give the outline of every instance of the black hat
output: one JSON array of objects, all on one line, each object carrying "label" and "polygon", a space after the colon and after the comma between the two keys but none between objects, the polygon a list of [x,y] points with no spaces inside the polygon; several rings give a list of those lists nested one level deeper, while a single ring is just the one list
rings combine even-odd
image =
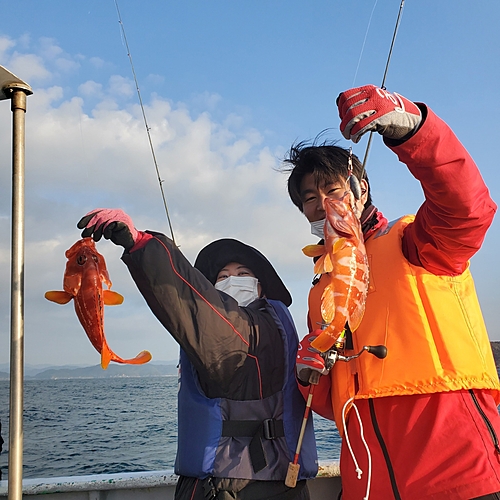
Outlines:
[{"label": "black hat", "polygon": [[254,248],[237,240],[231,239],[220,239],[209,244],[200,251],[195,262],[194,267],[201,271],[208,280],[215,284],[219,272],[225,265],[231,262],[237,262],[242,264],[249,268],[255,275],[259,281],[267,298],[282,301],[286,306],[290,306],[292,299],[290,294],[272,265],[264,255]]}]

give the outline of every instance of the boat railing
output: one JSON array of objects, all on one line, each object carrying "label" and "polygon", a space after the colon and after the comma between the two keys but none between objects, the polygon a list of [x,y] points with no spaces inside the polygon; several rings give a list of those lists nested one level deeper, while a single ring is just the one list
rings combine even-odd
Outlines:
[{"label": "boat railing", "polygon": [[[177,478],[172,469],[165,470],[77,476],[23,479],[22,484],[23,498],[39,495],[44,495],[44,500],[97,500],[126,499],[130,498],[154,500],[158,498],[165,500],[173,499]],[[323,497],[314,495],[314,491],[319,489],[333,491],[332,485],[320,484],[319,480],[329,479],[340,486],[340,474],[338,462],[322,462],[319,467],[318,477],[311,482],[311,495],[313,499]],[[3,479],[0,483],[0,498],[8,498],[8,481]],[[328,481],[320,481],[325,484]]]}]

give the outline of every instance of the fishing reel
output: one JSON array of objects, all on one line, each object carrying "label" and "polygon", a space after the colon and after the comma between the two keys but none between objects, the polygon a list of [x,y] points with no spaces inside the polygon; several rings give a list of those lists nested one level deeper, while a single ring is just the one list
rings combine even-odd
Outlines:
[{"label": "fishing reel", "polygon": [[325,361],[325,366],[328,371],[330,371],[336,362],[339,361],[348,362],[358,357],[366,351],[370,353],[376,357],[380,359],[384,359],[387,355],[387,350],[386,346],[382,345],[369,346],[369,345],[363,347],[359,353],[349,356],[345,356],[342,351],[338,350],[334,344],[334,347],[327,351],[321,354]]},{"label": "fishing reel", "polygon": [[[349,362],[350,361],[357,358],[366,351],[370,353],[379,359],[384,359],[387,355],[387,349],[385,345],[365,346],[356,354],[349,356],[345,356],[345,350],[346,334],[347,324],[346,328],[339,336],[332,347],[328,350],[320,354],[325,361],[325,367],[329,372],[337,361]],[[329,325],[321,324],[321,329],[324,329]]]}]

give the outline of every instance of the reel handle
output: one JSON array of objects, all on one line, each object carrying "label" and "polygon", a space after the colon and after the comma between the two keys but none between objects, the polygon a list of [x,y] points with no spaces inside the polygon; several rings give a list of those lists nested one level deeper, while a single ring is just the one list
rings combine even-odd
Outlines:
[{"label": "reel handle", "polygon": [[376,357],[380,359],[384,359],[387,355],[387,347],[384,345],[378,345],[374,346],[366,346],[363,348],[372,354]]}]

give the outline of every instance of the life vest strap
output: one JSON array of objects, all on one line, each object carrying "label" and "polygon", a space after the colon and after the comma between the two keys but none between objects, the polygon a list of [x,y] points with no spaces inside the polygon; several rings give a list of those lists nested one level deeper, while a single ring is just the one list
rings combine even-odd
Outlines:
[{"label": "life vest strap", "polygon": [[249,451],[253,469],[256,474],[267,466],[267,462],[262,443],[262,439],[275,439],[285,436],[283,420],[270,419],[266,419],[262,421],[258,420],[231,420],[223,422],[222,433],[222,437],[252,437],[249,447]]}]

